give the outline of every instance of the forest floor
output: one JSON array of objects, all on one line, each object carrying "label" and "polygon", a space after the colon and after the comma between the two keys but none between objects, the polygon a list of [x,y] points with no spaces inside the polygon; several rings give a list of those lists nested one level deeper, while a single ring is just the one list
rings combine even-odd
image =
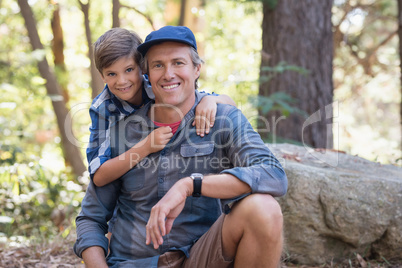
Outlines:
[{"label": "forest floor", "polygon": [[[47,242],[28,246],[10,247],[3,245],[0,248],[0,268],[50,268],[65,268],[69,267],[84,268],[85,266],[82,260],[75,255],[72,249],[75,237],[70,235],[68,238],[58,238],[51,242]],[[328,268],[333,267],[340,268],[363,267],[401,268],[402,264],[390,263],[386,261],[382,263],[378,262],[371,262],[363,260],[360,256],[357,256],[353,259],[348,259],[336,264],[332,263],[324,264],[316,266],[310,266],[293,264],[285,261],[281,264],[281,268],[295,267],[306,268]]]}]

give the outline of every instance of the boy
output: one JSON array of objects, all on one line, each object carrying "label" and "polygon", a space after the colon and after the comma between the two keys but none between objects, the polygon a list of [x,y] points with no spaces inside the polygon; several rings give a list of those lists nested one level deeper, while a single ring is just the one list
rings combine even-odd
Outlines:
[{"label": "boy", "polygon": [[[90,143],[87,149],[87,156],[90,175],[96,186],[103,186],[120,177],[132,168],[146,156],[162,149],[173,135],[171,127],[161,127],[155,130],[144,139],[120,156],[111,159],[110,144],[110,135],[109,130],[111,126],[124,117],[133,113],[154,98],[151,87],[146,76],[142,76],[140,65],[141,55],[137,52],[137,48],[142,42],[141,38],[135,33],[121,28],[113,28],[104,33],[94,44],[95,64],[102,78],[106,85],[103,91],[94,99],[90,109],[92,124],[90,128]],[[208,134],[209,128],[213,126],[217,103],[235,104],[231,98],[225,95],[210,95],[204,94],[204,98],[196,108],[196,119],[193,124],[197,129],[197,134],[203,137],[204,133]]]}]

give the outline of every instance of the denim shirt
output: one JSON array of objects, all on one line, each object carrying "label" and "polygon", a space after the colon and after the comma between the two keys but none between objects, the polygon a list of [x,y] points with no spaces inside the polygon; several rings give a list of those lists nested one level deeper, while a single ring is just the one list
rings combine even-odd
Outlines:
[{"label": "denim shirt", "polygon": [[[109,266],[128,267],[157,267],[158,256],[170,250],[181,250],[188,256],[191,247],[213,224],[223,211],[228,214],[232,203],[247,195],[238,196],[231,199],[223,200],[206,197],[187,197],[182,213],[175,220],[171,232],[165,236],[163,244],[157,249],[145,244],[146,226],[152,208],[179,179],[189,176],[195,172],[206,175],[225,173],[231,174],[249,185],[252,193],[266,193],[275,197],[285,195],[287,188],[287,178],[279,162],[263,142],[240,111],[233,106],[218,104],[215,124],[208,135],[201,137],[196,135],[195,128],[191,125],[194,119],[194,106],[183,119],[178,130],[163,150],[149,155],[119,179],[103,187],[96,187],[91,181],[82,204],[82,211],[76,220],[77,228],[77,240],[74,246],[75,253],[81,257],[82,251],[91,246],[99,246],[108,252],[108,241],[105,235],[107,231],[107,221],[112,217],[114,206],[118,203],[117,219],[114,225],[110,246],[110,253],[107,260]],[[157,126],[146,116],[152,103],[148,103],[145,107],[117,123],[111,130],[112,155],[117,156],[147,136]],[[200,93],[196,92],[196,105],[200,98]]]}]

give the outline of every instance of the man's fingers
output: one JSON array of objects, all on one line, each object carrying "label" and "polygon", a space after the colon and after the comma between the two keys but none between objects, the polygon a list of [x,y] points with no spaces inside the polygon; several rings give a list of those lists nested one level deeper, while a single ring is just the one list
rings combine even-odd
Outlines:
[{"label": "man's fingers", "polygon": [[171,230],[173,225],[174,219],[168,218],[166,221],[166,234],[169,234]]},{"label": "man's fingers", "polygon": [[[153,244],[155,249],[159,248],[159,245],[163,244],[163,239],[161,234],[160,223],[162,218],[162,222],[165,217],[163,213],[161,213],[159,208],[155,206],[151,209],[151,213],[150,218],[147,225],[146,226],[146,244],[149,244],[151,240]],[[163,231],[161,232],[165,232],[165,228],[163,225]]]},{"label": "man's fingers", "polygon": [[163,239],[162,236],[165,236],[166,232],[165,223],[165,217],[164,217],[160,215],[158,221],[159,228],[161,233],[161,235],[160,239],[162,239],[161,245],[163,243]]}]

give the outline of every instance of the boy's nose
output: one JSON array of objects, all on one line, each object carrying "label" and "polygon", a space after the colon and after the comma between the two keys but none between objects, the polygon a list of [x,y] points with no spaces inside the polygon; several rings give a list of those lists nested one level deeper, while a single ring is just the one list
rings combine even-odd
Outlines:
[{"label": "boy's nose", "polygon": [[120,75],[118,78],[118,82],[119,84],[123,84],[126,83],[127,79],[125,75]]}]

